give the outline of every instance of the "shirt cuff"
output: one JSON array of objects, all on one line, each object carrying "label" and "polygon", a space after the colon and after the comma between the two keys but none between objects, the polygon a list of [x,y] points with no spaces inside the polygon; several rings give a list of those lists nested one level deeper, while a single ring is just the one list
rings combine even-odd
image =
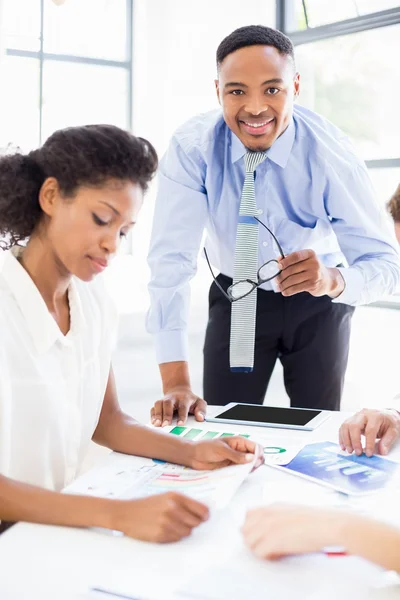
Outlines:
[{"label": "shirt cuff", "polygon": [[338,268],[345,282],[345,287],[342,293],[337,297],[331,300],[336,303],[341,303],[349,305],[356,305],[362,303],[362,293],[364,285],[364,280],[362,272],[358,269],[351,267],[347,268]]},{"label": "shirt cuff", "polygon": [[158,364],[179,361],[188,361],[189,355],[187,330],[169,330],[159,332],[155,335],[156,355]]}]

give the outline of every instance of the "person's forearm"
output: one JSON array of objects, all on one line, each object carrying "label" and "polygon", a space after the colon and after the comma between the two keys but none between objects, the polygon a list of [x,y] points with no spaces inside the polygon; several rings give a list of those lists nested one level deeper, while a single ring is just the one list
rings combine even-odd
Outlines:
[{"label": "person's forearm", "polygon": [[339,543],[344,545],[349,554],[357,555],[377,564],[388,570],[394,570],[400,573],[400,530],[383,523],[369,519],[350,516],[346,526],[342,528],[342,534],[343,540]]},{"label": "person's forearm", "polygon": [[21,521],[44,524],[81,527],[92,527],[114,528],[114,508],[117,508],[117,502],[105,499],[58,493],[21,483],[0,475],[0,520],[14,522]]},{"label": "person's forearm", "polygon": [[163,393],[166,394],[178,388],[183,388],[190,389],[191,387],[188,362],[184,361],[175,361],[177,362],[161,363],[159,366],[163,387]]},{"label": "person's forearm", "polygon": [[400,571],[400,530],[380,522],[364,517],[359,517],[354,514],[341,514],[334,511],[324,515],[319,527],[318,535],[322,546],[343,546],[348,554],[359,556],[377,564],[386,569]]},{"label": "person's forearm", "polygon": [[121,411],[117,411],[106,420],[103,428],[99,425],[96,430],[92,440],[99,444],[107,447],[117,452],[151,458],[165,460],[169,462],[191,466],[192,460],[193,442],[171,435],[165,433],[140,424],[131,417],[125,414]]}]

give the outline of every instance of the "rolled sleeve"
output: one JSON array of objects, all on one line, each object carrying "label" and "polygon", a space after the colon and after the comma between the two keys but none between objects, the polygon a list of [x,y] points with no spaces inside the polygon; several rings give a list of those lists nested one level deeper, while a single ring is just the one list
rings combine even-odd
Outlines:
[{"label": "rolled sleeve", "polygon": [[160,364],[169,362],[182,361],[186,361],[189,359],[188,338],[186,330],[167,330],[163,331],[159,331],[155,336],[155,341],[157,362]]},{"label": "rolled sleeve", "polygon": [[364,280],[362,272],[354,268],[338,268],[345,282],[345,287],[342,293],[337,297],[333,299],[333,302],[351,305],[357,304],[361,299],[364,286]]}]

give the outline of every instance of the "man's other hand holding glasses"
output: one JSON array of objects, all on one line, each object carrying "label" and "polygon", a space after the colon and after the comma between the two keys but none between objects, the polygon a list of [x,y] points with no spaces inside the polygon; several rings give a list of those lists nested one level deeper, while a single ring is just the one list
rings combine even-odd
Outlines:
[{"label": "man's other hand holding glasses", "polygon": [[319,260],[316,254],[313,250],[300,250],[285,257],[278,258],[278,262],[282,270],[276,278],[277,284],[277,289],[281,292],[283,296],[291,296],[303,292],[307,292],[316,297],[327,295],[333,298],[337,297],[344,291],[345,283],[340,271],[336,268],[330,268],[323,265]]},{"label": "man's other hand holding glasses", "polygon": [[313,250],[301,250],[285,256],[282,248],[278,240],[271,230],[258,218],[254,217],[272,236],[280,253],[280,257],[268,261],[259,268],[257,275],[257,282],[247,279],[234,283],[225,291],[219,283],[214,274],[205,247],[204,252],[207,262],[215,283],[221,292],[230,302],[234,302],[248,295],[264,283],[276,279],[277,289],[284,296],[291,296],[303,292],[307,292],[316,297],[326,295],[335,298],[341,294],[345,286],[344,280],[338,268],[329,268],[322,264]]}]

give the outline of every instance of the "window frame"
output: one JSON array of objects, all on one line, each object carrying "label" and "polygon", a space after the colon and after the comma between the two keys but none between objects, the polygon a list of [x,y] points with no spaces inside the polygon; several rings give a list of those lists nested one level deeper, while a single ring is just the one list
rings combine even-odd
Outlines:
[{"label": "window frame", "polygon": [[[349,19],[315,27],[309,27],[306,6],[306,2],[303,0],[303,9],[307,28],[302,31],[291,31],[289,27],[291,10],[293,12],[293,0],[276,0],[276,28],[289,37],[295,47],[303,44],[307,44],[337,37],[390,26],[400,24],[400,6],[393,8],[364,15]],[[387,169],[400,167],[400,156],[395,158],[387,158],[366,160],[365,163],[368,169]],[[388,308],[400,310],[400,301],[395,301],[396,295],[388,300],[384,300],[371,304],[371,306]]]},{"label": "window frame", "polygon": [[22,50],[5,45],[4,52],[7,56],[26,58],[32,58],[39,61],[39,135],[38,146],[44,142],[43,135],[43,77],[44,61],[49,60],[57,62],[79,63],[83,64],[101,66],[122,68],[126,70],[127,74],[128,85],[126,108],[126,120],[128,129],[132,129],[133,89],[133,4],[134,0],[125,0],[127,17],[126,28],[127,59],[123,61],[89,57],[77,55],[50,53],[44,52],[44,12],[45,8],[44,4],[45,0],[34,0],[40,4],[40,46],[38,51]]}]

